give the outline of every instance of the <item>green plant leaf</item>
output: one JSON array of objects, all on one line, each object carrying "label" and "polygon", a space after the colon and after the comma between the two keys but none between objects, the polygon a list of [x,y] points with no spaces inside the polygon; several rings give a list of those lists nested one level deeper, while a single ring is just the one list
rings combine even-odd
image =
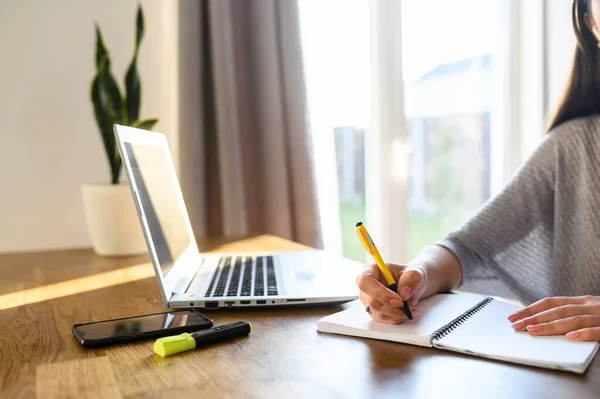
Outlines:
[{"label": "green plant leaf", "polygon": [[99,72],[101,77],[101,86],[107,97],[107,100],[110,106],[111,118],[115,121],[114,123],[124,124],[125,120],[123,99],[118,85],[110,69],[110,60],[107,53],[106,57],[107,61],[102,67]]},{"label": "green plant leaf", "polygon": [[119,153],[116,147],[115,139],[113,131],[113,124],[118,123],[122,123],[122,100],[120,92],[115,80],[109,68],[109,60],[107,53],[100,62],[100,66],[93,80],[91,90],[91,99],[94,106],[95,117],[101,134],[111,170],[111,182],[114,184],[118,183],[121,167],[121,161]]},{"label": "green plant leaf", "polygon": [[136,22],[136,48],[138,47],[141,42],[144,32],[144,19],[143,12],[141,6],[142,5],[138,5],[137,15]]},{"label": "green plant leaf", "polygon": [[[96,69],[98,70],[100,66],[102,59],[107,55],[107,51],[103,41],[102,35],[99,27],[96,23],[95,25],[96,39]],[[110,67],[110,60],[108,60],[109,64]]]},{"label": "green plant leaf", "polygon": [[139,120],[136,121],[131,125],[132,127],[147,130],[151,130],[154,125],[158,122],[158,119],[154,118],[153,119],[149,119]]},{"label": "green plant leaf", "polygon": [[134,47],[134,54],[125,76],[125,85],[126,95],[125,99],[127,118],[127,123],[130,124],[137,120],[138,121],[141,102],[141,84],[137,67],[137,58],[140,44],[144,34],[144,16],[140,5],[138,8],[136,23],[136,31]]},{"label": "green plant leaf", "polygon": [[115,185],[115,175],[118,181],[118,169],[115,154],[116,146],[114,134],[112,132],[111,107],[103,88],[102,80],[107,61],[105,56],[100,63],[100,68],[96,73],[92,82],[90,95],[93,105],[97,124],[100,131],[102,140],[106,153],[111,171],[111,182]]}]

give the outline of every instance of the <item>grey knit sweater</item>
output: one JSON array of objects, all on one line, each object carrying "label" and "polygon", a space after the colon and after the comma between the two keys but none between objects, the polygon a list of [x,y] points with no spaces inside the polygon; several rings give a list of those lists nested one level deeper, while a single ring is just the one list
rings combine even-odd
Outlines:
[{"label": "grey knit sweater", "polygon": [[463,281],[459,289],[519,299],[527,304],[548,296],[600,295],[600,117],[588,117],[568,122],[558,127],[547,135],[529,159],[519,170],[500,194],[488,201],[473,217],[438,243],[453,252],[459,260],[463,271]]}]

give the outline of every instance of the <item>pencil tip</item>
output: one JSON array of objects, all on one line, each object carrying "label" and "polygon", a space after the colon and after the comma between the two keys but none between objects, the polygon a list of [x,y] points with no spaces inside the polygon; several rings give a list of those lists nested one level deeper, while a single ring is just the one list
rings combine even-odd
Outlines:
[{"label": "pencil tip", "polygon": [[363,223],[362,222],[358,222],[356,225],[356,227],[359,227],[363,225]]}]

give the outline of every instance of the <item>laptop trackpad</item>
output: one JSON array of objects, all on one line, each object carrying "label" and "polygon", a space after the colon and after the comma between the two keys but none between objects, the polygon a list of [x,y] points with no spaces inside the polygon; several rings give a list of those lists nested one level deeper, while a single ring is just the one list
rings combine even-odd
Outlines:
[{"label": "laptop trackpad", "polygon": [[315,278],[315,274],[309,271],[303,270],[294,270],[293,273],[295,282],[298,283],[304,283],[313,281]]},{"label": "laptop trackpad", "polygon": [[363,265],[359,263],[321,251],[308,251],[280,255],[281,272],[285,277],[286,294],[302,296],[311,294],[321,296],[332,296],[349,293],[353,295],[356,290],[355,280],[362,269]]}]

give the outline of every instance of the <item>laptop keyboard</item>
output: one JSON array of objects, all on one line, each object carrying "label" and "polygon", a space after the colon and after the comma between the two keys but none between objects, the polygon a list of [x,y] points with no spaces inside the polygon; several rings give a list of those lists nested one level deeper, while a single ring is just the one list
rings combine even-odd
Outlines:
[{"label": "laptop keyboard", "polygon": [[254,296],[272,296],[278,294],[278,290],[277,281],[274,268],[273,256],[260,256],[256,257],[222,257],[204,297]]}]

